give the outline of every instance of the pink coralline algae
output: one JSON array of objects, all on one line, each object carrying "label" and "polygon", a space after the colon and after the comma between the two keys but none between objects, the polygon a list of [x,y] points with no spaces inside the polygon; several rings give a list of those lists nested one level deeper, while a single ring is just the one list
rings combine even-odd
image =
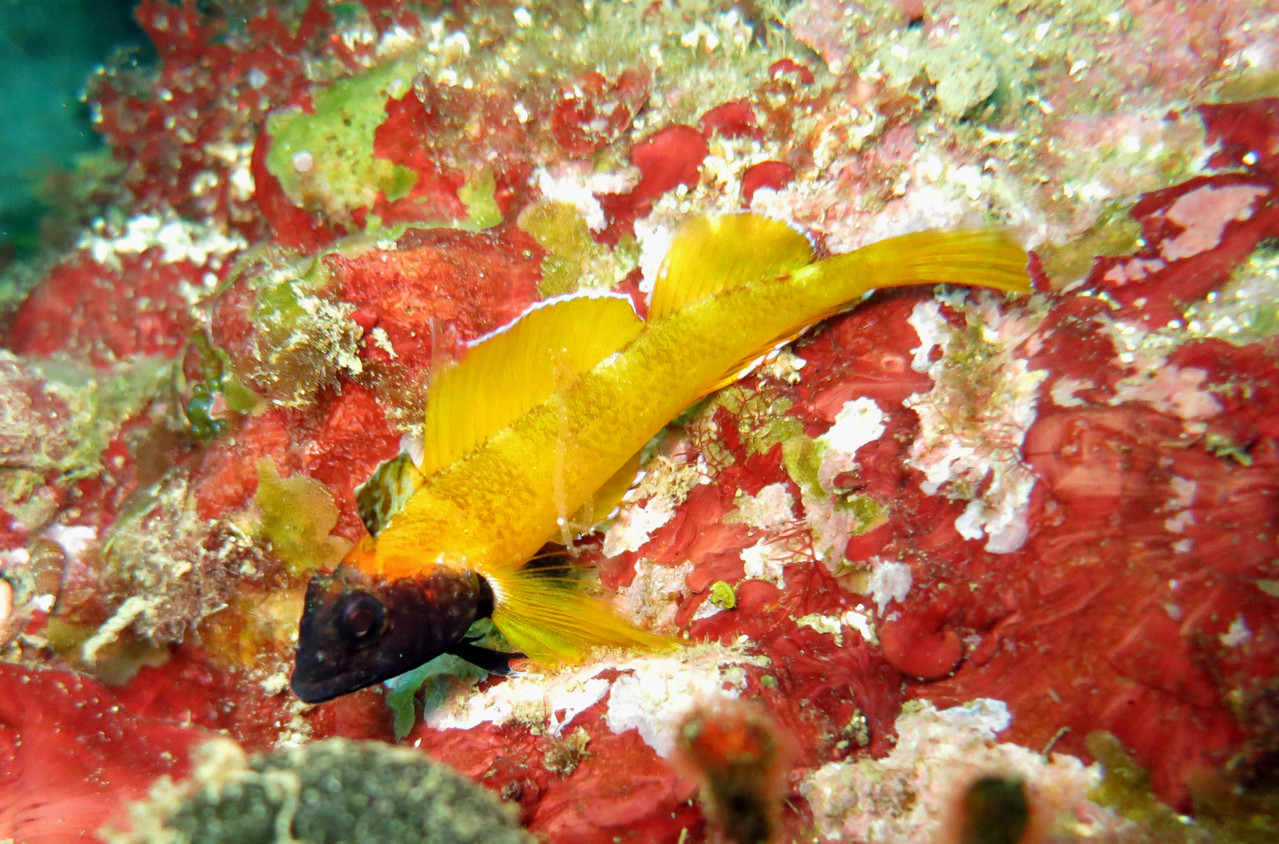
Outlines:
[{"label": "pink coralline algae", "polygon": [[[1255,840],[1275,831],[1273,769],[1279,745],[1279,98],[1273,71],[1279,21],[1267,4],[1103,3],[1084,9],[979,2],[617,3],[141,3],[136,13],[160,55],[156,68],[104,68],[87,86],[96,125],[122,169],[98,193],[115,199],[66,252],[42,256],[0,318],[0,838],[37,842],[124,840],[133,801],[199,792],[205,742],[219,734],[250,754],[337,738],[400,744],[453,768],[499,796],[527,830],[555,842],[963,840],[980,783],[1001,782],[1022,799],[1021,841]],[[542,299],[579,291],[622,290],[642,312],[672,231],[687,215],[745,210],[790,220],[828,254],[916,228],[1006,226],[1030,249],[1034,295],[1017,299],[955,288],[880,293],[813,329],[674,421],[646,450],[642,475],[610,520],[573,543],[573,554],[635,623],[688,640],[673,654],[603,653],[587,665],[487,676],[443,657],[416,679],[306,707],[287,692],[304,584],[364,534],[354,492],[384,460],[414,449],[432,371]]]}]

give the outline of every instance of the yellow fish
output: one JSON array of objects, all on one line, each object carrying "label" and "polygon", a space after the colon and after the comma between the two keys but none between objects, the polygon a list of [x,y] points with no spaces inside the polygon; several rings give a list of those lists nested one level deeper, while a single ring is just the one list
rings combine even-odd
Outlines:
[{"label": "yellow fish", "polygon": [[[578,513],[607,513],[634,477],[640,451],[659,430],[701,396],[736,380],[759,358],[816,322],[850,307],[875,288],[945,282],[1027,293],[1026,254],[1002,232],[934,231],[905,235],[815,262],[810,240],[784,223],[751,214],[691,218],[676,232],[655,283],[647,320],[640,320],[627,297],[616,294],[577,295],[540,302],[510,325],[472,343],[463,359],[434,374],[425,415],[423,456],[416,468],[403,460],[388,465],[362,493],[361,510],[371,530],[332,575],[317,575],[308,587],[291,687],[301,699],[316,703],[395,676],[450,651],[485,666],[494,654],[471,645],[465,634],[475,620],[488,616],[510,644],[538,663],[580,662],[596,647],[657,649],[676,641],[635,627],[563,572],[527,564],[547,542],[563,535]],[[406,500],[398,511],[388,513],[396,488]]]}]

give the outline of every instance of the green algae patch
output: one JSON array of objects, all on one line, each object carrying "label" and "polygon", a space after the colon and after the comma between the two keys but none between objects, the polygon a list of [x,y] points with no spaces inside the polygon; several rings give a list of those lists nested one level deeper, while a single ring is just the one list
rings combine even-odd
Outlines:
[{"label": "green algae patch", "polygon": [[887,508],[870,496],[853,494],[833,488],[822,482],[823,461],[829,449],[823,442],[799,435],[782,443],[782,463],[787,473],[800,489],[802,506],[813,537],[814,550],[834,573],[842,573],[844,548],[850,536],[860,535],[882,523],[888,516]]},{"label": "green algae patch", "polygon": [[722,609],[729,610],[736,608],[736,594],[733,586],[725,581],[720,580],[713,583],[710,588],[709,601]]},{"label": "green algae patch", "polygon": [[111,635],[103,636],[101,626],[81,623],[68,619],[55,616],[49,619],[41,634],[48,646],[71,666],[111,685],[119,686],[129,682],[142,667],[159,667],[166,663],[170,655],[170,648],[118,631],[107,631]]},{"label": "green algae patch", "polygon": [[538,292],[545,298],[586,290],[611,288],[636,265],[638,255],[621,245],[615,253],[593,239],[586,220],[575,206],[561,201],[541,201],[524,209],[518,219],[519,227],[534,238],[547,253],[542,262],[542,277]]},{"label": "green algae patch", "polygon": [[411,62],[388,62],[313,92],[311,114],[298,107],[271,114],[266,123],[271,142],[266,161],[268,171],[276,177],[286,195],[299,207],[347,222],[355,209],[371,207],[377,200],[379,191],[392,201],[410,193],[418,177],[412,170],[374,155],[374,132],[387,119],[387,99],[402,97],[411,89],[416,69]]},{"label": "green algae patch", "polygon": [[774,447],[804,437],[803,424],[797,419],[787,416],[786,412],[794,405],[791,399],[770,394],[766,389],[753,389],[737,384],[724,387],[717,395],[716,401],[738,419],[738,433],[750,454],[764,454]]},{"label": "green algae patch", "polygon": [[183,408],[187,420],[189,432],[198,439],[207,441],[226,431],[234,419],[247,414],[255,413],[263,407],[262,398],[236,378],[227,352],[213,346],[204,334],[196,333],[189,344],[199,354],[198,374],[197,379],[187,383],[182,368],[177,368],[175,374],[190,397]]},{"label": "green algae patch", "polygon": [[458,197],[467,209],[466,227],[480,230],[491,228],[500,224],[504,219],[496,200],[496,179],[492,169],[486,166],[473,177],[468,179],[458,190]]},{"label": "green algae patch", "polygon": [[261,514],[257,535],[269,542],[274,553],[291,574],[298,575],[305,572],[336,565],[350,546],[348,540],[329,535],[338,522],[339,513],[325,485],[300,473],[282,479],[270,461],[264,458],[257,462],[258,488],[253,501]]},{"label": "green algae patch", "polygon": [[1189,778],[1188,784],[1194,809],[1193,819],[1181,814],[1159,800],[1152,791],[1149,772],[1140,766],[1113,734],[1097,730],[1086,737],[1086,747],[1103,769],[1102,779],[1089,797],[1095,802],[1112,809],[1137,824],[1150,840],[1178,844],[1259,844],[1275,841],[1279,833],[1279,788],[1264,780],[1247,787],[1231,780],[1230,766],[1216,771],[1201,770]]},{"label": "green algae patch", "polygon": [[350,317],[356,308],[329,292],[333,281],[322,260],[310,260],[302,262],[291,261],[263,268],[248,281],[255,293],[249,317],[256,331],[247,347],[231,354],[236,376],[274,404],[292,407],[307,406],[320,388],[336,379],[340,371],[355,377],[364,370],[358,347],[363,332]]},{"label": "green algae patch", "polygon": [[[0,430],[3,434],[4,460],[0,470],[0,506],[20,525],[34,533],[56,514],[59,503],[52,486],[112,473],[109,463],[102,456],[128,420],[164,412],[154,402],[165,395],[172,377],[173,363],[159,358],[143,357],[100,370],[62,358],[35,360],[0,350]],[[131,433],[125,435],[130,441],[137,436]]]},{"label": "green algae patch", "polygon": [[1107,206],[1090,228],[1067,242],[1058,244],[1045,244],[1036,250],[1042,261],[1043,268],[1050,278],[1054,290],[1060,290],[1086,277],[1090,271],[1095,257],[1120,257],[1134,253],[1141,244],[1141,225],[1129,215],[1131,204],[1125,201]]}]

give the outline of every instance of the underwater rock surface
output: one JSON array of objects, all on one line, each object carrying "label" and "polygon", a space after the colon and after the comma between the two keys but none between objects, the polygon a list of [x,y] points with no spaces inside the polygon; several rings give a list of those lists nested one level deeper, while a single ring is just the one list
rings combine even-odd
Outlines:
[{"label": "underwater rock surface", "polygon": [[[1279,80],[1279,20],[1270,4],[915,2],[674,3],[142,2],[136,13],[161,59],[156,69],[105,67],[88,85],[96,125],[120,166],[94,190],[111,201],[73,246],[6,273],[0,322],[0,839],[62,843],[129,834],[130,808],[164,777],[181,782],[211,737],[230,738],[245,752],[320,753],[328,737],[395,742],[458,771],[511,804],[524,828],[553,842],[771,840],[968,841],[975,784],[995,777],[1023,800],[1018,841],[1263,840],[1274,831],[1279,744]],[[605,654],[583,666],[491,678],[441,659],[409,686],[376,687],[312,708],[292,698],[286,686],[304,585],[362,534],[353,490],[418,430],[431,369],[542,298],[583,290],[621,290],[642,305],[673,230],[689,214],[747,209],[794,222],[830,254],[926,227],[1008,227],[1031,252],[1035,295],[1016,298],[958,288],[885,291],[812,329],[751,375],[703,400],[658,436],[621,511],[574,549],[637,624],[691,640],[676,654]]]}]

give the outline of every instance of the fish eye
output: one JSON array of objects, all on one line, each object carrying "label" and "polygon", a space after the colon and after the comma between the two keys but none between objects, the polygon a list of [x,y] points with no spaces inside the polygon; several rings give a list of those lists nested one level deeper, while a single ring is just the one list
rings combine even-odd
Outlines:
[{"label": "fish eye", "polygon": [[343,604],[338,617],[338,628],[344,641],[349,645],[357,646],[365,644],[376,639],[382,630],[385,619],[385,611],[381,601],[371,594],[362,592],[351,595]]}]

